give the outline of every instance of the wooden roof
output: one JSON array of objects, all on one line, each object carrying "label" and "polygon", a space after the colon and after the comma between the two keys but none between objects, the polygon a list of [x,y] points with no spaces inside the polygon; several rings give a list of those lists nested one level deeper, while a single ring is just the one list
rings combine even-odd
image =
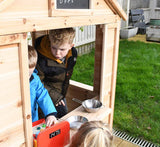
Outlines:
[{"label": "wooden roof", "polygon": [[115,0],[104,0],[108,5],[113,12],[119,15],[122,19],[126,21],[127,20],[127,16],[125,12],[123,11],[122,7],[120,7],[119,3]]},{"label": "wooden roof", "polygon": [[116,0],[90,0],[90,5],[91,5],[89,9],[56,9],[56,5],[55,4],[56,0],[21,0],[0,0],[0,35],[16,33],[39,31],[59,28],[72,27],[88,25],[93,25],[109,23],[115,23],[120,20],[120,18],[126,20],[127,16]]}]

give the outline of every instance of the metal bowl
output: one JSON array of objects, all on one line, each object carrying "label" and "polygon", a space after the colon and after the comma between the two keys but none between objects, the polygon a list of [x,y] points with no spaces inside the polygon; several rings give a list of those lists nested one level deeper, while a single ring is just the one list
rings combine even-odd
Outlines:
[{"label": "metal bowl", "polygon": [[66,121],[68,121],[70,125],[70,128],[73,129],[79,129],[82,124],[89,121],[88,120],[86,117],[80,116],[72,116],[66,119]]},{"label": "metal bowl", "polygon": [[102,103],[100,101],[93,99],[89,99],[82,102],[83,109],[84,108],[87,112],[92,112],[92,113],[96,112],[102,107]]}]

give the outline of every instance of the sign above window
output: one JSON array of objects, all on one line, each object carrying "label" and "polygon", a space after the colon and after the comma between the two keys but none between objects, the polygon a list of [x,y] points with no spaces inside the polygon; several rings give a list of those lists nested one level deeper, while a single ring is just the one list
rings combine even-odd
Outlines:
[{"label": "sign above window", "polygon": [[91,0],[56,0],[56,8],[59,9],[89,9],[89,1]]}]

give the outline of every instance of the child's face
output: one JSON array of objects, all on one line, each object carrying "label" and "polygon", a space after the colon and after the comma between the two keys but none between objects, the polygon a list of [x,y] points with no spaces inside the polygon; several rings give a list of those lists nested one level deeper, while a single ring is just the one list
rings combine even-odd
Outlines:
[{"label": "child's face", "polygon": [[66,56],[68,52],[73,46],[74,45],[67,43],[65,43],[61,45],[60,46],[52,44],[51,47],[51,51],[53,56],[57,59],[61,59]]},{"label": "child's face", "polygon": [[30,78],[35,68],[34,66],[33,68],[29,68],[29,78]]}]

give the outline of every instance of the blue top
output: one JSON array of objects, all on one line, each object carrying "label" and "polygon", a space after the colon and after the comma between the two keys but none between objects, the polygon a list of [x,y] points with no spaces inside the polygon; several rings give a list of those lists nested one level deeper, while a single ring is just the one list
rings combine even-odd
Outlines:
[{"label": "blue top", "polygon": [[32,118],[32,122],[37,121],[39,119],[38,116],[38,106],[40,106],[40,107],[43,112],[45,116],[45,117],[52,114],[55,115],[56,115],[57,112],[53,103],[49,95],[47,90],[44,87],[39,77],[35,72],[35,70],[30,78],[30,92],[31,104]]}]

